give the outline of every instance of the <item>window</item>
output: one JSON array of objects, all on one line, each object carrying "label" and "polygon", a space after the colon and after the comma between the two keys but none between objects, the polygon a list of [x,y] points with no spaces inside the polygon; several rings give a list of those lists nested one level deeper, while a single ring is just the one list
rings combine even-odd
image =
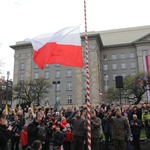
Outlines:
[{"label": "window", "polygon": [[112,68],[113,70],[117,70],[117,64],[112,64]]},{"label": "window", "polygon": [[46,64],[45,67],[46,68],[50,67],[50,65],[48,64]]},{"label": "window", "polygon": [[34,63],[34,68],[37,69],[39,67],[35,64]]},{"label": "window", "polygon": [[147,50],[142,50],[142,55],[144,56],[148,55],[147,52]]},{"label": "window", "polygon": [[107,60],[107,55],[103,55],[103,59],[106,60]]},{"label": "window", "polygon": [[116,55],[114,54],[112,54],[112,59],[115,60],[116,59]]},{"label": "window", "polygon": [[67,69],[67,77],[72,77],[72,70],[71,69]]},{"label": "window", "polygon": [[24,79],[24,73],[21,73],[20,76],[20,80],[23,81]]},{"label": "window", "polygon": [[56,84],[55,87],[56,85],[56,91],[60,91],[60,84]]},{"label": "window", "polygon": [[20,69],[23,70],[25,69],[25,64],[23,63],[20,64]]},{"label": "window", "polygon": [[68,95],[67,97],[68,101],[68,104],[72,104],[72,95]]},{"label": "window", "polygon": [[45,78],[48,79],[49,77],[49,71],[45,71]]},{"label": "window", "polygon": [[54,66],[59,67],[60,67],[60,64],[57,64]]},{"label": "window", "polygon": [[136,68],[136,63],[135,62],[131,62],[131,68]]},{"label": "window", "polygon": [[103,66],[103,70],[108,70],[108,65],[106,64],[104,65]]},{"label": "window", "polygon": [[82,71],[84,76],[86,76],[86,68],[83,68]]},{"label": "window", "polygon": [[124,63],[121,64],[121,69],[126,69],[126,64]]},{"label": "window", "polygon": [[48,105],[49,103],[49,97],[45,97],[45,104],[43,105]]},{"label": "window", "polygon": [[56,76],[56,78],[60,78],[60,70],[56,70],[55,78]]},{"label": "window", "polygon": [[124,53],[121,53],[120,56],[121,59],[125,59],[126,57]]},{"label": "window", "polygon": [[131,52],[130,53],[130,58],[134,58],[135,57],[135,53]]},{"label": "window", "polygon": [[85,90],[87,86],[86,81],[85,79],[84,81],[83,85],[84,83],[83,87]]},{"label": "window", "polygon": [[56,96],[56,101],[59,105],[60,103],[60,96]]},{"label": "window", "polygon": [[39,76],[38,72],[35,72],[34,75],[34,79],[38,79],[39,77]]},{"label": "window", "polygon": [[115,82],[115,77],[119,75],[117,74],[113,74],[113,79]]},{"label": "window", "polygon": [[72,83],[73,82],[69,81],[67,83],[67,90],[72,90]]},{"label": "window", "polygon": [[125,78],[126,78],[127,74],[126,76],[126,73],[122,73],[122,77]]},{"label": "window", "polygon": [[86,63],[86,57],[85,55],[83,59],[84,63],[85,65]]}]

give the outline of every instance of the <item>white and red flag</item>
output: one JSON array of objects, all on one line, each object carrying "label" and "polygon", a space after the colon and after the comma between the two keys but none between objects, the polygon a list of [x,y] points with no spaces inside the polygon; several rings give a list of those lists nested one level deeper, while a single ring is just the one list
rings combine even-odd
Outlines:
[{"label": "white and red flag", "polygon": [[35,38],[31,39],[27,39],[24,41],[30,41],[33,47],[34,53],[34,61],[37,66],[42,69],[43,69],[46,64],[60,64],[66,66],[79,67],[83,67],[82,49],[81,44],[81,40],[80,36],[79,27],[66,27],[54,33],[47,34],[41,35]]},{"label": "white and red flag", "polygon": [[[150,69],[149,71],[149,63],[148,56],[147,55],[143,55],[143,59],[144,67],[144,71],[149,73]],[[149,89],[147,91],[148,103],[150,103],[150,85],[147,85],[147,89]]]}]

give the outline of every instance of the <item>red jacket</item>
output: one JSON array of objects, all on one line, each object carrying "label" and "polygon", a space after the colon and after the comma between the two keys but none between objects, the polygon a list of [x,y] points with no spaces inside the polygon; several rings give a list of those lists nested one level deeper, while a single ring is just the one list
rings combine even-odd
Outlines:
[{"label": "red jacket", "polygon": [[64,141],[72,141],[73,140],[73,136],[71,131],[69,129],[68,131],[67,129],[66,134]]},{"label": "red jacket", "polygon": [[20,137],[21,145],[23,146],[27,146],[27,132],[28,131],[24,130],[20,132]]}]

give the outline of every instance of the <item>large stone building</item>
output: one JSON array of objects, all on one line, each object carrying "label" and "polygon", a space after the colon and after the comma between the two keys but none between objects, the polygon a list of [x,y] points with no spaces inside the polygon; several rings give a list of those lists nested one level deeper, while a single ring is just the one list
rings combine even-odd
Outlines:
[{"label": "large stone building", "polygon": [[[150,26],[144,26],[140,27],[137,27],[111,30],[95,32],[88,32],[89,56],[90,84],[91,102],[93,104],[97,104],[101,101],[101,97],[99,95],[100,92],[104,92],[109,86],[115,84],[115,76],[121,75],[121,76],[125,77],[130,74],[133,75],[140,71],[144,71],[142,54],[150,55]],[[81,105],[86,104],[86,79],[85,68],[78,68],[68,67],[62,66],[58,64],[48,65],[45,66],[44,70],[40,70],[33,62],[33,51],[31,43],[21,42],[17,42],[16,45],[10,46],[11,48],[15,50],[14,69],[14,76],[13,83],[14,85],[18,83],[18,81],[25,80],[35,79],[40,77],[44,77],[53,85],[50,90],[49,94],[44,97],[46,98],[42,100],[41,103],[44,104],[48,101],[50,105],[54,105],[56,101],[55,100],[59,101],[61,105]],[[84,35],[85,34],[81,33],[82,44],[84,67],[85,65],[85,40]],[[56,84],[52,84],[55,82]]]}]

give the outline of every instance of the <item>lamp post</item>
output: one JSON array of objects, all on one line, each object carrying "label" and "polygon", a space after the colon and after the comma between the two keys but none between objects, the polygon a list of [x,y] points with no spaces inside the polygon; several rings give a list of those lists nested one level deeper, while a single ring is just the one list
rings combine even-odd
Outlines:
[{"label": "lamp post", "polygon": [[7,71],[7,78],[6,91],[6,103],[8,106],[8,83],[9,79],[10,71]]},{"label": "lamp post", "polygon": [[60,84],[60,81],[53,81],[53,83],[55,86],[55,106],[56,112],[58,108],[57,95],[57,84]]}]

